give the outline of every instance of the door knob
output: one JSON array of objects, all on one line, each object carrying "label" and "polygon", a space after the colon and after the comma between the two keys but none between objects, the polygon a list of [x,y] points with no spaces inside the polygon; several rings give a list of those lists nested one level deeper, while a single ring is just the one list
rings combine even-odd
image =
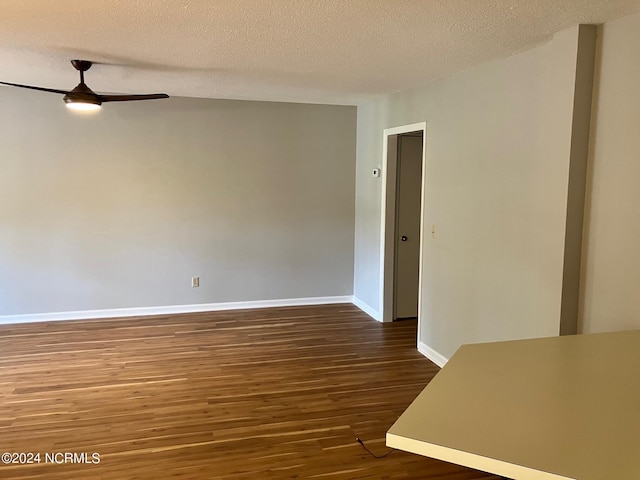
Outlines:
[{"label": "door knob", "polygon": [[406,240],[407,242],[407,236],[402,235],[404,236],[401,237],[401,241],[405,242]]}]

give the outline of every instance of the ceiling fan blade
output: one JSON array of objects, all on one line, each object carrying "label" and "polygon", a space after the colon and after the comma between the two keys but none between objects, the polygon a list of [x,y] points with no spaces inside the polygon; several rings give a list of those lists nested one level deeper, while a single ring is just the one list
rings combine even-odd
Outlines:
[{"label": "ceiling fan blade", "polygon": [[158,99],[169,98],[169,95],[162,93],[160,94],[151,94],[129,95],[98,95],[99,100],[104,103],[107,102],[119,102],[130,101],[145,100]]},{"label": "ceiling fan blade", "polygon": [[0,82],[0,84],[17,87],[22,88],[30,89],[34,90],[47,92],[61,94],[65,95],[65,94],[69,93],[68,91],[53,89],[41,87],[31,86],[6,82]]}]

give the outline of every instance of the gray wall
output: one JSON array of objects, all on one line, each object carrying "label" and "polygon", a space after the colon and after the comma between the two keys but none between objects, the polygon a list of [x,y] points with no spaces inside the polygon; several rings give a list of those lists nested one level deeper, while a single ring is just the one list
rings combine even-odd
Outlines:
[{"label": "gray wall", "polygon": [[[356,108],[348,107],[172,98],[168,100],[106,105],[96,116],[69,113],[59,96],[0,86],[0,315],[156,306],[352,295],[353,279]],[[191,276],[200,276],[201,288],[190,288]]]},{"label": "gray wall", "polygon": [[381,163],[382,129],[426,121],[426,188],[423,223],[428,226],[436,224],[438,233],[435,239],[428,234],[423,249],[422,317],[419,341],[444,357],[450,357],[461,344],[477,342],[554,335],[559,334],[566,216],[578,35],[578,26],[555,35],[548,44],[513,57],[489,63],[431,84],[400,93],[360,107],[358,111],[355,278],[354,296],[373,310],[379,310],[380,205],[381,181],[370,176],[370,170]]}]

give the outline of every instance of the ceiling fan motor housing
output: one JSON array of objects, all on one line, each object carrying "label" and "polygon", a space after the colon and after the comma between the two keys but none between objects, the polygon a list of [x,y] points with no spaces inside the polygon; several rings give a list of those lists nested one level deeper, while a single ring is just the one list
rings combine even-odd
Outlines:
[{"label": "ceiling fan motor housing", "polygon": [[65,95],[63,99],[65,103],[87,103],[97,105],[101,105],[102,103],[97,94],[90,89],[86,84],[80,83],[72,90]]}]

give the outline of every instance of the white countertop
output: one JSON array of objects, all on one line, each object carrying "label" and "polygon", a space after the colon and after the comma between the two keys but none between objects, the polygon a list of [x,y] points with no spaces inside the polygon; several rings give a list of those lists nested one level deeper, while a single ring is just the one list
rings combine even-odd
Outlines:
[{"label": "white countertop", "polygon": [[462,346],[390,429],[387,434],[387,446],[451,462],[518,480],[574,479],[581,480],[640,480],[640,331],[632,331],[470,345]]}]

